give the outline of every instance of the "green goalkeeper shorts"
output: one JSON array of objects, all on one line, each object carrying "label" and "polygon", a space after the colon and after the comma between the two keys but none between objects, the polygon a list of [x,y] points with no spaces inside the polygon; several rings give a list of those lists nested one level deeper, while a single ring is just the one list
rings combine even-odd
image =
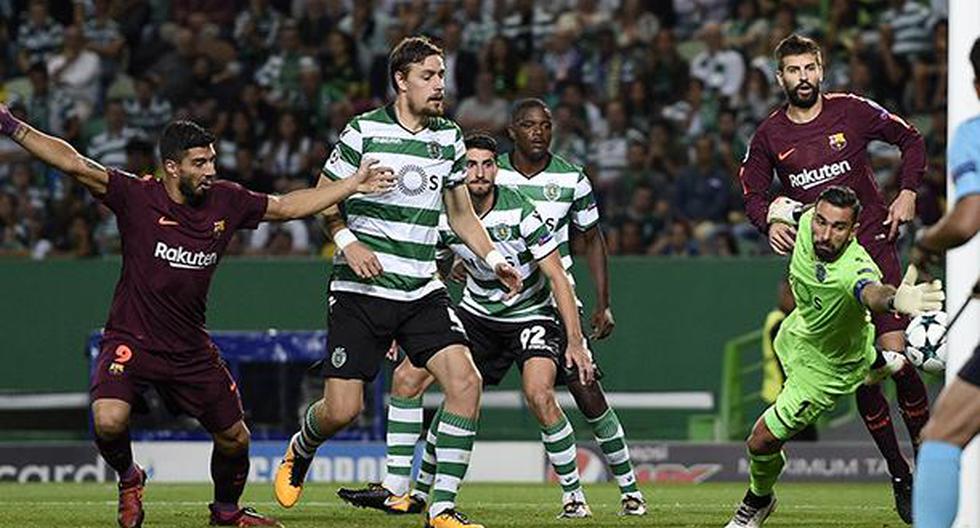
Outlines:
[{"label": "green goalkeeper shorts", "polygon": [[842,395],[820,390],[810,385],[789,378],[773,404],[764,411],[763,418],[768,428],[776,438],[786,441],[791,438],[798,432],[816,421],[822,413],[833,408],[836,402]]}]

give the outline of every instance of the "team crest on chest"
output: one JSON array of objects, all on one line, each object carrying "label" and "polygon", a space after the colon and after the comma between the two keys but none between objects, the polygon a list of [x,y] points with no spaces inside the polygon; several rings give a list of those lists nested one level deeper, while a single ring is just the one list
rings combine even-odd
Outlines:
[{"label": "team crest on chest", "polygon": [[818,281],[822,283],[825,281],[827,274],[826,266],[822,263],[817,263],[815,270],[815,275]]},{"label": "team crest on chest", "polygon": [[499,241],[507,241],[510,237],[511,233],[511,229],[508,225],[504,224],[497,224],[491,228],[491,232],[494,238]]},{"label": "team crest on chest", "polygon": [[427,144],[429,156],[434,159],[440,159],[442,156],[442,149],[441,145],[437,142],[434,141]]},{"label": "team crest on chest", "polygon": [[213,237],[218,238],[223,234],[226,229],[226,219],[222,219],[213,223]]},{"label": "team crest on chest", "polygon": [[545,185],[543,192],[546,199],[550,201],[555,201],[559,199],[561,195],[561,188],[556,182],[550,182]]},{"label": "team crest on chest", "polygon": [[839,132],[828,136],[829,144],[830,148],[835,151],[840,151],[844,149],[847,145],[847,141],[844,132]]}]

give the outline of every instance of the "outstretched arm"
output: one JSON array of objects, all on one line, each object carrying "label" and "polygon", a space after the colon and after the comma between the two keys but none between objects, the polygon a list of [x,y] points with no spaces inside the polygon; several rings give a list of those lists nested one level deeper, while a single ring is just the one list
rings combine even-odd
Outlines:
[{"label": "outstretched arm", "polygon": [[32,155],[45,163],[74,178],[95,194],[101,195],[106,193],[109,178],[105,167],[81,154],[72,146],[60,138],[43,133],[13,116],[5,105],[0,104],[0,133],[9,136]]},{"label": "outstretched arm", "polygon": [[377,160],[365,158],[355,174],[349,178],[333,181],[321,176],[316,188],[297,190],[282,196],[270,196],[264,220],[279,221],[305,217],[327,209],[355,193],[382,193],[391,190],[394,184],[394,177],[391,169],[377,165]]},{"label": "outstretched arm", "polygon": [[872,311],[878,313],[891,311],[915,316],[921,313],[942,309],[942,302],[945,298],[942,288],[942,283],[937,280],[916,284],[918,276],[918,270],[914,265],[910,265],[899,288],[877,282],[870,282],[864,285],[860,285],[860,300]]}]

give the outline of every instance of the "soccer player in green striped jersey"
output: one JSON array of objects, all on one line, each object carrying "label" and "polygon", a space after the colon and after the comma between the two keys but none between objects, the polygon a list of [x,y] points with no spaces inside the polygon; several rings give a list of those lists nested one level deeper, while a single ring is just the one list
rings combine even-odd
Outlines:
[{"label": "soccer player in green striped jersey", "polygon": [[329,288],[327,356],[320,364],[325,378],[323,398],[311,405],[298,433],[291,440],[275,477],[275,495],[282,506],[291,507],[299,500],[305,476],[318,446],[354,420],[362,411],[364,382],[374,380],[391,342],[396,338],[413,365],[430,371],[447,395],[437,428],[436,483],[425,526],[437,528],[477,527],[454,509],[456,492],[467,471],[477,424],[482,382],[470,355],[467,338],[442,282],[436,276],[435,250],[440,212],[445,210],[453,230],[507,288],[510,296],[521,289],[520,275],[498,252],[475,214],[465,185],[465,151],[459,126],[442,117],[445,69],[442,50],[423,37],[402,39],[389,56],[390,79],[397,95],[393,104],[357,116],[346,126],[322,171],[321,182],[348,178],[358,167],[376,160],[396,174],[396,190],[377,196],[355,195],[344,201],[344,215],[328,209],[328,227],[338,247]]},{"label": "soccer player in green striped jersey", "polygon": [[[554,232],[564,266],[571,280],[570,226],[574,226],[583,236],[586,248],[585,255],[596,290],[596,304],[591,319],[593,339],[603,339],[613,331],[614,323],[611,309],[606,245],[599,225],[599,215],[589,179],[580,167],[551,152],[552,118],[550,110],[542,100],[532,98],[519,101],[514,106],[508,131],[514,143],[514,151],[497,158],[500,168],[497,181],[500,186],[515,188],[532,200],[544,221]],[[638,489],[623,429],[615,412],[609,404],[598,379],[602,375],[600,370],[596,381],[584,385],[568,373],[560,373],[580,410],[592,426],[595,438],[601,449],[621,491],[622,514],[641,515],[646,511],[642,495]]]},{"label": "soccer player in green striped jersey", "polygon": [[[542,221],[531,201],[516,190],[495,185],[497,144],[493,138],[483,133],[466,137],[467,161],[466,183],[475,208],[497,248],[520,272],[524,288],[514,297],[507,300],[492,273],[456,235],[443,217],[440,229],[441,248],[440,267],[444,276],[449,275],[455,258],[466,271],[458,275],[467,281],[458,313],[472,344],[473,357],[486,385],[498,385],[515,361],[521,370],[525,400],[541,426],[541,439],[561,485],[563,506],[559,517],[578,518],[591,516],[579,478],[574,433],[555,396],[554,387],[559,365],[573,369],[584,384],[594,377],[593,365],[579,323],[575,295],[561,262],[553,234]],[[421,395],[433,380],[429,373],[404,360],[394,373],[388,428],[388,474],[382,486],[406,490],[422,413],[411,414],[408,410],[421,407]],[[341,490],[341,497],[357,506],[374,508],[393,513],[417,510],[428,500],[434,482],[437,454],[435,430],[429,430],[417,483],[408,502],[386,504],[384,494],[373,489]]]},{"label": "soccer player in green striped jersey", "polygon": [[[745,496],[726,528],[759,528],[774,509],[776,502],[773,489],[785,463],[783,444],[834,406],[837,400],[855,391],[864,381],[876,356],[870,313],[899,313],[913,315],[941,308],[944,296],[939,282],[915,284],[917,273],[912,265],[898,288],[882,283],[882,272],[856,238],[861,205],[854,191],[847,187],[833,185],[822,192],[812,208],[801,216],[789,268],[789,279],[797,307],[784,320],[774,341],[775,351],[786,373],[786,381],[775,401],[756,422],[748,440],[750,486]],[[788,225],[796,222],[786,217]]]}]

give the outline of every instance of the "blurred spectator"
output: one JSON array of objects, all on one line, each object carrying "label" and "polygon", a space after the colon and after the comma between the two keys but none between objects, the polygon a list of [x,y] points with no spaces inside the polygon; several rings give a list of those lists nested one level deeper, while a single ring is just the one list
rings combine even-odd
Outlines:
[{"label": "blurred spectator", "polygon": [[621,48],[630,48],[634,46],[644,46],[649,45],[660,30],[660,22],[654,14],[647,11],[640,0],[623,0],[622,4],[616,13],[614,23],[617,45]]},{"label": "blurred spectator", "polygon": [[582,133],[583,123],[575,117],[573,108],[567,104],[559,104],[554,109],[553,115],[554,119],[554,127],[551,150],[572,163],[582,166],[587,162],[587,144],[586,139]]},{"label": "blurred spectator", "polygon": [[8,193],[0,192],[0,256],[27,256],[31,243],[31,231],[26,220],[19,212],[17,198]]},{"label": "blurred spectator", "polygon": [[387,55],[390,48],[387,38],[387,28],[392,22],[391,17],[381,11],[374,8],[375,0],[359,0],[354,2],[351,12],[343,18],[337,26],[339,30],[351,36],[357,44],[360,65],[365,72],[370,66],[374,58],[380,54]]},{"label": "blurred spectator", "polygon": [[475,92],[474,80],[479,66],[477,56],[472,52],[461,49],[462,24],[454,20],[450,20],[443,28],[442,44],[446,69],[445,84],[445,93],[448,100],[454,105],[466,98],[472,96]]},{"label": "blurred spectator", "polygon": [[735,50],[724,46],[722,30],[720,25],[713,23],[708,23],[700,30],[706,49],[694,57],[691,64],[691,75],[702,80],[707,88],[718,91],[722,95],[729,98],[734,98],[740,92],[745,75],[745,64],[741,55]]},{"label": "blurred spectator", "polygon": [[102,99],[109,86],[115,79],[117,72],[119,72],[124,58],[125,42],[118,23],[111,18],[110,5],[109,0],[93,0],[94,16],[85,21],[80,10],[81,3],[76,3],[76,19],[75,23],[83,28],[83,33],[89,49],[97,54],[100,60],[101,74],[101,86],[100,99]]},{"label": "blurred spectator", "polygon": [[263,170],[261,166],[256,162],[254,151],[247,147],[242,146],[235,151],[234,166],[228,169],[223,169],[221,175],[224,178],[238,183],[253,191],[265,193],[271,193],[275,192],[274,182],[271,176]]},{"label": "blurred spectator", "polygon": [[557,84],[580,77],[583,58],[581,52],[575,45],[575,36],[573,32],[566,30],[559,30],[547,40],[541,63],[546,68],[552,82]]},{"label": "blurred spectator", "polygon": [[144,75],[135,80],[135,93],[133,97],[124,101],[124,106],[127,124],[142,131],[148,138],[155,138],[172,116],[173,112],[171,103],[156,92],[157,83],[155,77],[148,75]]},{"label": "blurred spectator", "polygon": [[85,48],[85,38],[80,27],[72,26],[64,29],[64,39],[61,53],[49,57],[47,67],[51,82],[55,90],[74,101],[75,111],[81,120],[87,119],[96,105],[99,92],[100,60],[97,54]]},{"label": "blurred spectator", "polygon": [[515,0],[508,11],[508,15],[501,21],[498,34],[513,44],[516,57],[522,61],[530,59],[539,43],[543,43],[555,29],[555,20],[554,15],[532,0]]},{"label": "blurred spectator", "polygon": [[126,115],[121,102],[117,100],[112,100],[107,103],[105,114],[105,130],[92,138],[86,151],[89,157],[107,167],[123,167],[126,162],[126,147],[131,140],[141,136],[141,132],[137,129],[126,126]]},{"label": "blurred spectator", "polygon": [[637,76],[636,65],[631,57],[616,47],[615,36],[611,28],[604,28],[599,30],[596,36],[595,50],[586,59],[582,67],[582,79],[588,88],[591,96],[600,102],[620,97],[620,89],[622,85],[632,82]]},{"label": "blurred spectator", "polygon": [[262,222],[251,234],[246,250],[247,253],[277,255],[301,255],[310,253],[309,231],[303,220],[293,220],[288,222],[278,223]]},{"label": "blurred spectator", "polygon": [[491,38],[495,35],[497,30],[496,23],[483,9],[483,0],[462,0],[462,11],[459,16],[460,21],[463,25],[461,49],[477,54]]},{"label": "blurred spectator", "polygon": [[278,12],[270,6],[268,0],[248,0],[248,8],[240,12],[235,19],[233,35],[238,48],[243,58],[251,62],[265,57],[270,53],[277,41],[282,18]]},{"label": "blurred spectator", "polygon": [[663,235],[661,235],[650,249],[648,254],[664,256],[697,256],[699,253],[698,244],[692,239],[690,226],[686,221],[679,219],[675,219],[671,223]]},{"label": "blurred spectator", "polygon": [[[342,11],[331,12],[327,0],[306,0],[302,4],[302,13],[298,20],[298,29],[304,52],[308,54],[313,54],[320,44],[323,36],[336,26],[343,14]],[[330,5],[342,7],[339,2],[329,2]]]},{"label": "blurred spectator", "polygon": [[[342,32],[334,30],[327,33],[324,39],[323,53],[319,56],[322,70],[321,78],[329,96],[333,100],[348,98],[355,100],[366,96],[368,91],[365,85],[361,67],[358,61],[354,41],[350,36]],[[293,98],[299,95],[300,88],[298,86],[292,93]],[[305,58],[301,58],[299,62],[302,73]]]},{"label": "blurred spectator", "polygon": [[279,117],[276,134],[263,144],[259,152],[260,159],[264,160],[264,169],[276,180],[275,187],[277,192],[284,193],[294,189],[310,186],[307,180],[312,165],[309,156],[311,149],[311,140],[303,134],[297,116],[290,112],[284,112]]},{"label": "blurred spectator", "polygon": [[690,66],[680,55],[677,49],[674,34],[670,29],[665,28],[658,33],[655,39],[654,46],[648,48],[645,56],[644,71],[642,79],[644,83],[652,93],[653,99],[664,104],[678,100],[682,97],[684,90],[687,86]]},{"label": "blurred spectator", "polygon": [[138,136],[133,138],[128,141],[125,147],[125,157],[126,159],[124,167],[126,171],[132,174],[143,176],[157,174],[157,169],[155,151],[155,147],[153,143],[142,137]]},{"label": "blurred spectator", "polygon": [[519,57],[514,53],[509,40],[501,36],[496,36],[490,40],[485,50],[485,54],[482,60],[482,68],[492,73],[494,90],[499,95],[507,97],[513,95],[516,91],[517,76],[519,69]]},{"label": "blurred spectator", "polygon": [[735,18],[727,20],[724,24],[724,38],[728,45],[736,49],[755,50],[766,42],[769,32],[769,21],[764,17],[760,17],[758,0],[739,0],[735,8]]},{"label": "blurred spectator", "polygon": [[[657,214],[654,209],[656,202],[654,189],[649,183],[641,181],[634,185],[627,201],[628,205],[625,210],[614,218],[612,224],[622,230],[623,225],[630,223],[636,226],[639,240],[639,247],[632,254],[645,254],[656,238],[663,230],[667,219]],[[625,251],[626,245],[622,239],[621,243]]]},{"label": "blurred spectator", "polygon": [[605,105],[606,132],[594,141],[591,154],[591,158],[598,167],[595,185],[603,190],[608,189],[618,181],[626,167],[629,136],[628,121],[624,104],[617,100],[612,100]]},{"label": "blurred spectator", "polygon": [[179,28],[173,36],[173,47],[154,64],[152,71],[161,82],[159,87],[161,96],[179,105],[183,104],[187,99],[190,93],[192,64],[196,54],[194,39],[194,35],[188,28]]},{"label": "blurred spectator", "polygon": [[31,87],[26,104],[26,118],[33,124],[43,130],[53,133],[70,141],[78,138],[80,131],[80,117],[75,103],[65,92],[52,90],[47,67],[42,64],[38,63],[31,66],[28,72],[28,79]]},{"label": "blurred spectator", "polygon": [[286,23],[281,29],[279,35],[279,45],[275,53],[268,58],[255,74],[255,80],[265,91],[265,99],[272,104],[276,105],[285,102],[299,90],[299,62],[301,58],[301,50],[298,30],[294,23]]},{"label": "blurred spectator", "polygon": [[493,76],[488,72],[479,72],[476,78],[476,94],[462,101],[457,110],[455,118],[462,129],[467,132],[479,130],[485,131],[494,135],[502,135],[509,121],[509,106],[506,100],[495,95],[493,89]]},{"label": "blurred spectator", "polygon": [[716,223],[725,221],[729,205],[730,187],[729,182],[732,176],[727,175],[717,161],[714,142],[710,136],[704,135],[695,141],[695,163],[681,171],[676,183],[675,204],[677,211],[686,219],[692,222],[710,221]]},{"label": "blurred spectator", "polygon": [[51,18],[49,14],[46,0],[29,0],[26,20],[19,26],[17,36],[17,44],[19,51],[17,57],[19,69],[26,72],[32,64],[40,62],[44,63],[62,48],[64,27]]},{"label": "blurred spectator", "polygon": [[693,36],[697,29],[704,24],[719,24],[725,21],[729,15],[729,0],[672,0],[676,21],[675,28],[681,38],[687,38]]}]

